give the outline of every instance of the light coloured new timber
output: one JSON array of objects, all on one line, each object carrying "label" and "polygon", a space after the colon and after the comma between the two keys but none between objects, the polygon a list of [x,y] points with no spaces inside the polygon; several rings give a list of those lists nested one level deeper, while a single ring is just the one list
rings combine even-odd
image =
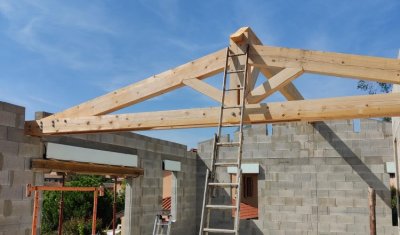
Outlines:
[{"label": "light coloured new timber", "polygon": [[266,46],[252,45],[250,51],[250,55],[252,65],[258,67],[262,67],[266,68],[271,67],[278,67],[282,68],[291,67],[302,67],[306,73],[314,73],[332,76],[361,79],[387,83],[391,83],[400,84],[400,61],[396,59],[382,58],[376,57],[355,55],[327,52],[316,51]]},{"label": "light coloured new timber", "polygon": [[[243,53],[245,49],[243,45],[247,43],[251,45],[262,45],[261,41],[252,30],[250,27],[242,27],[230,36],[230,49],[237,53]],[[249,91],[253,90],[260,72],[266,77],[264,78],[270,78],[277,74],[281,69],[272,69],[264,67],[263,68],[259,68],[252,66],[250,68],[249,81],[248,79],[249,84],[248,85]],[[280,89],[281,94],[288,100],[300,100],[304,99],[303,97],[294,85],[291,82],[284,86]]]},{"label": "light coloured new timber", "polygon": [[284,87],[288,84],[293,80],[298,77],[304,72],[302,68],[300,67],[296,67],[294,68],[286,68],[281,71],[256,88],[251,92],[249,97],[247,99],[248,103],[252,103],[251,104],[260,102],[277,91]]},{"label": "light coloured new timber", "polygon": [[[243,27],[230,36],[230,45],[229,50],[233,53],[243,53],[249,45],[249,77],[248,90],[244,92],[250,111],[245,117],[245,122],[249,124],[254,123],[280,122],[306,120],[311,121],[354,118],[399,116],[399,94],[347,97],[313,100],[302,100],[303,97],[291,81],[304,73],[310,73],[390,83],[400,84],[400,60],[385,58],[306,50],[267,46],[263,46],[260,40],[249,27]],[[200,80],[224,71],[226,50],[220,50],[196,60],[120,89],[37,121],[26,122],[26,134],[39,136],[57,134],[103,132],[138,130],[207,127],[217,125],[218,115],[218,108],[204,108],[115,115],[104,115],[157,96],[186,85],[215,100],[220,101],[222,91]],[[276,103],[262,104],[258,103],[279,90],[289,101]],[[224,116],[224,124],[238,123],[238,109],[233,109],[228,115]],[[229,62],[230,69],[237,70],[244,66],[243,58],[231,58]],[[239,91],[227,91],[226,103],[236,103],[239,99]],[[241,83],[243,76],[231,75],[231,88],[237,88]],[[263,74],[269,80],[254,89],[259,73]]]},{"label": "light coloured new timber", "polygon": [[211,98],[216,101],[221,102],[222,96],[222,91],[200,80],[196,78],[189,78],[191,79],[187,79],[183,80],[183,84],[184,84],[201,93]]},{"label": "light coloured new timber", "polygon": [[160,95],[177,88],[184,86],[183,80],[189,78],[194,78],[203,79],[216,74],[222,72],[225,65],[225,50],[221,50],[196,60],[154,76],[128,86],[122,88],[86,102],[45,118],[43,119],[48,119],[58,117],[72,117],[83,116],[100,115],[112,112],[140,102]]},{"label": "light coloured new timber", "polygon": [[[254,123],[288,122],[295,121],[318,121],[338,119],[367,118],[386,116],[400,116],[400,93],[392,93],[388,94],[370,95],[334,98],[310,100],[305,100],[281,102],[276,102],[265,104],[250,104],[246,106],[247,113],[245,113],[244,121],[249,124]],[[33,135],[48,135],[78,133],[93,133],[100,132],[166,129],[195,128],[202,127],[210,127],[218,125],[219,107],[191,109],[152,112],[128,114],[94,116],[70,118],[61,118],[26,122],[26,130]],[[239,121],[239,107],[230,112],[226,112],[223,118],[223,124],[237,124]]]}]

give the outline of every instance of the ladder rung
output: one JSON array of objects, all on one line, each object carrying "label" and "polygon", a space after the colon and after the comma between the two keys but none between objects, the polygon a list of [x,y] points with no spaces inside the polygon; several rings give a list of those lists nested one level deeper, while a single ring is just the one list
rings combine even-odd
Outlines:
[{"label": "ladder rung", "polygon": [[228,71],[225,73],[229,74],[236,73],[241,73],[246,71],[244,70],[236,70],[232,71]]},{"label": "ladder rung", "polygon": [[224,210],[229,209],[236,209],[236,206],[230,205],[206,205],[206,208],[211,209],[220,209]]},{"label": "ladder rung", "polygon": [[217,146],[224,146],[228,147],[241,145],[240,144],[240,142],[221,142],[217,143]]},{"label": "ladder rung", "polygon": [[223,106],[223,109],[231,109],[235,108],[239,108],[243,107],[239,105],[236,105],[232,106]]},{"label": "ladder rung", "polygon": [[241,90],[245,89],[243,87],[239,87],[237,88],[233,88],[225,89],[225,91],[230,91]]},{"label": "ladder rung", "polygon": [[234,230],[228,229],[224,229],[208,228],[204,228],[203,230],[204,232],[217,233],[236,233],[236,231]]},{"label": "ladder rung", "polygon": [[209,183],[209,186],[222,187],[238,187],[238,183]]},{"label": "ladder rung", "polygon": [[221,163],[216,163],[213,165],[218,166],[235,166],[239,165],[235,162],[219,162]]},{"label": "ladder rung", "polygon": [[238,54],[229,54],[228,57],[235,57],[240,56],[247,55],[247,53],[240,53]]}]

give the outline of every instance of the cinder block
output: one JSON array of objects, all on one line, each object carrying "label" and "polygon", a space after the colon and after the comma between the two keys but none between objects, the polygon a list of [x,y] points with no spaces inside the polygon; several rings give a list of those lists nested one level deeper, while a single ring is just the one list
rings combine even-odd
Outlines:
[{"label": "cinder block", "polygon": [[32,171],[28,171],[22,170],[24,171],[13,171],[13,184],[16,185],[25,185],[29,183],[31,184],[33,183],[35,178],[34,176],[34,172]]},{"label": "cinder block", "polygon": [[4,140],[7,139],[7,127],[5,126],[0,126],[0,140]]},{"label": "cinder block", "polygon": [[318,206],[325,206],[332,207],[336,206],[336,199],[334,198],[318,198]]},{"label": "cinder block", "polygon": [[37,158],[42,156],[42,145],[40,144],[21,143],[20,143],[19,142],[18,149],[18,156],[21,157],[27,157],[31,158],[33,157],[37,157]]},{"label": "cinder block", "polygon": [[1,153],[5,156],[16,156],[18,153],[18,144],[19,143],[5,140],[0,140],[0,153]]},{"label": "cinder block", "polygon": [[19,142],[23,142],[25,137],[23,129],[20,129],[12,127],[7,127],[7,139],[10,141]]},{"label": "cinder block", "polygon": [[[349,232],[356,232],[362,234],[367,234],[368,231],[369,233],[369,224],[357,223],[353,223],[355,224],[347,224],[346,227],[346,231]],[[358,216],[354,217],[357,218],[361,218]]]},{"label": "cinder block", "polygon": [[16,125],[16,114],[14,113],[9,112],[1,110],[0,111],[0,126],[15,127]]},{"label": "cinder block", "polygon": [[330,232],[342,233],[347,231],[347,226],[346,224],[338,223],[331,223],[330,226]]},{"label": "cinder block", "polygon": [[25,160],[26,159],[17,157],[14,155],[15,156],[10,156],[4,155],[2,159],[3,159],[2,168],[2,169],[7,170],[24,170],[25,168]]},{"label": "cinder block", "polygon": [[0,186],[0,198],[6,200],[22,200],[24,196],[24,191],[23,187],[25,187],[26,186],[17,185],[13,185],[11,186]]},{"label": "cinder block", "polygon": [[289,197],[291,198],[287,197],[285,198],[284,199],[285,205],[288,206],[302,206],[303,204],[303,199],[301,198]]},{"label": "cinder block", "polygon": [[336,202],[337,206],[352,207],[354,206],[354,202],[353,198],[336,198]]},{"label": "cinder block", "polygon": [[352,190],[353,188],[353,182],[336,182],[336,189],[339,190]]}]

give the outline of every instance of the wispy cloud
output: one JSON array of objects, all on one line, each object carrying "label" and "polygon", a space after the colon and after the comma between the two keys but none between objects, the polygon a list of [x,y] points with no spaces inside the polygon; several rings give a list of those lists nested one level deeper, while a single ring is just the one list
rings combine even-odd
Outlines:
[{"label": "wispy cloud", "polygon": [[142,6],[143,6],[148,10],[153,13],[162,20],[162,23],[167,23],[171,26],[178,25],[179,4],[179,0],[154,0],[150,1],[144,0],[139,0]]},{"label": "wispy cloud", "polygon": [[209,51],[213,49],[215,50],[218,49],[223,48],[223,46],[225,46],[220,43],[214,43],[200,44],[174,37],[170,37],[164,40],[170,45],[185,51],[186,52],[196,52]]},{"label": "wispy cloud", "polygon": [[[104,60],[109,59],[110,54],[107,49],[107,45],[96,39],[96,36],[112,36],[116,34],[115,30],[106,18],[98,8],[91,6],[86,6],[84,10],[69,6],[66,4],[54,3],[46,1],[17,1],[19,2],[0,1],[0,13],[8,20],[9,26],[7,32],[8,36],[27,49],[42,55],[49,61],[55,61],[73,69],[77,69],[92,68],[99,65],[99,61],[105,65],[108,64]],[[95,45],[92,40],[97,40]]]}]

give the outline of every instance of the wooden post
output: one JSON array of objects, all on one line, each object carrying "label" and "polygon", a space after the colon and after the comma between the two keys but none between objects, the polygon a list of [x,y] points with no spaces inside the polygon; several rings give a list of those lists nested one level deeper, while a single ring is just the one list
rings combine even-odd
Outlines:
[{"label": "wooden post", "polygon": [[376,194],[374,189],[370,187],[369,186],[368,191],[369,204],[370,214],[370,235],[376,235],[376,215],[375,211],[376,201]]},{"label": "wooden post", "polygon": [[36,235],[37,233],[37,222],[38,218],[39,202],[39,193],[36,189],[34,192],[34,203],[32,223],[32,235]]},{"label": "wooden post", "polygon": [[[63,219],[64,200],[64,193],[65,192],[61,191],[59,206],[59,214],[58,235],[62,235]],[[65,179],[65,175],[63,172],[62,185],[63,187],[64,185]]]},{"label": "wooden post", "polygon": [[96,229],[97,213],[97,209],[98,195],[98,191],[97,188],[94,192],[94,200],[93,207],[92,224],[92,235],[95,235],[96,233]]}]

